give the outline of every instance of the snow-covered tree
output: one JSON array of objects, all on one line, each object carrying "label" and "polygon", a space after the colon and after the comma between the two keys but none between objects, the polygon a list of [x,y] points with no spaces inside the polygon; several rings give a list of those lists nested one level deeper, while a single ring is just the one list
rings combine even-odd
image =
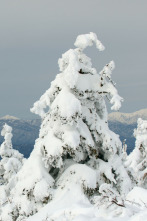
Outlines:
[{"label": "snow-covered tree", "polygon": [[127,148],[126,139],[124,139],[122,145],[122,160],[124,164],[126,161],[127,155],[128,157],[127,152]]},{"label": "snow-covered tree", "polygon": [[8,198],[10,194],[11,189],[13,189],[15,185],[15,176],[21,168],[24,160],[23,155],[19,153],[20,152],[12,148],[12,136],[13,138],[12,131],[12,127],[8,126],[10,125],[5,124],[2,129],[1,134],[4,138],[4,142],[1,144],[0,149],[0,154],[1,158],[0,165],[0,179],[1,183],[0,188],[0,204],[2,205],[7,202],[8,202]]},{"label": "snow-covered tree", "polygon": [[137,122],[137,129],[134,130],[134,135],[136,139],[135,146],[134,150],[130,154],[127,158],[126,165],[129,169],[131,171],[132,175],[136,181],[137,184],[142,187],[147,188],[147,121],[140,118],[139,118]]},{"label": "snow-covered tree", "polygon": [[32,153],[29,159],[25,160],[23,165],[21,169],[16,175],[17,176],[13,176],[13,179],[8,182],[7,186],[3,185],[0,189],[0,194],[2,194],[0,220],[5,221],[17,221],[24,220],[24,218],[28,217],[36,212],[52,198],[53,190],[52,188],[54,183],[54,179],[49,175],[46,169],[43,164],[42,158],[40,154],[36,148]]},{"label": "snow-covered tree", "polygon": [[26,160],[22,168],[15,177],[16,183],[15,187],[11,190],[8,203],[3,207],[0,219],[4,221],[11,220],[13,221],[18,220],[16,221],[24,220],[25,218],[30,216],[37,212],[42,207],[51,199],[52,199],[53,191],[52,187],[54,183],[54,179],[49,175],[44,167],[42,160],[41,162],[41,157],[40,155],[36,153],[32,153],[28,160]]},{"label": "snow-covered tree", "polygon": [[0,155],[2,159],[1,158],[0,165],[0,172],[1,184],[7,184],[10,180],[20,169],[22,165],[23,157],[23,155],[19,153],[20,152],[14,149],[13,150],[12,143],[12,136],[13,138],[12,131],[12,127],[8,126],[10,125],[5,124],[2,129],[1,134],[4,138],[4,142],[1,144],[0,149]]},{"label": "snow-covered tree", "polygon": [[[121,106],[122,99],[118,94],[111,77],[112,71],[114,68],[114,61],[109,62],[99,73],[92,66],[91,59],[82,52],[86,47],[95,44],[99,51],[104,50],[104,46],[97,38],[96,34],[91,33],[78,36],[75,43],[76,48],[68,50],[59,60],[59,64],[60,72],[51,84],[51,86],[34,105],[31,111],[41,116],[42,122],[38,139],[36,140],[34,149],[30,157],[25,163],[22,169],[17,175],[17,183],[11,194],[11,198],[13,202],[13,206],[7,205],[4,209],[4,214],[9,214],[12,218],[12,212],[15,218],[11,220],[20,220],[27,216],[29,216],[36,212],[54,196],[54,191],[67,189],[73,191],[72,188],[77,188],[89,197],[93,197],[94,194],[102,194],[99,190],[101,185],[106,183],[110,185],[114,192],[121,194],[127,193],[131,187],[131,182],[121,160],[122,146],[118,135],[109,130],[107,111],[105,101],[106,97],[112,105],[111,110],[118,110]],[[4,215],[1,220],[5,220]]]},{"label": "snow-covered tree", "polygon": [[[50,88],[41,96],[40,100],[36,102],[31,110],[33,112],[40,115],[42,119],[42,123],[38,140],[36,141],[35,148],[40,149],[43,157],[44,165],[55,178],[62,172],[67,158],[71,158],[71,161],[74,161],[78,163],[85,163],[98,171],[99,175],[98,185],[104,182],[112,183],[117,188],[119,192],[125,192],[128,186],[125,182],[127,174],[122,164],[119,156],[121,153],[121,143],[118,136],[108,129],[107,112],[104,98],[107,97],[112,105],[111,110],[118,110],[121,106],[122,99],[118,94],[111,77],[112,70],[114,69],[114,62],[112,61],[105,66],[99,74],[97,72],[92,66],[91,59],[82,52],[87,46],[91,46],[95,43],[97,48],[101,51],[105,48],[97,38],[96,34],[92,33],[89,34],[78,36],[75,43],[76,49],[71,49],[65,53],[59,61],[59,67],[61,72],[52,83]],[[45,112],[47,107],[49,107],[49,111]]]},{"label": "snow-covered tree", "polygon": [[[42,207],[51,199],[52,199],[53,191],[54,180],[50,174],[48,172],[43,163],[41,154],[39,149],[34,149],[34,150],[30,156],[29,159],[25,160],[25,161],[21,169],[16,175],[13,180],[12,180],[15,185],[13,185],[13,188],[9,188],[10,190],[6,201],[7,202],[2,204],[1,212],[0,216],[0,220],[5,221],[9,220],[12,221],[19,221],[34,214],[35,213]],[[5,185],[0,192],[3,196],[3,202],[5,201],[4,198],[6,198],[5,189]],[[10,185],[12,186],[10,182],[6,185]]]},{"label": "snow-covered tree", "polygon": [[122,215],[124,211],[125,206],[124,201],[121,197],[119,193],[113,188],[112,187],[110,184],[105,183],[100,186],[99,191],[100,195],[94,196],[92,200],[93,202],[99,210],[100,211],[107,211],[111,216],[116,217]]}]

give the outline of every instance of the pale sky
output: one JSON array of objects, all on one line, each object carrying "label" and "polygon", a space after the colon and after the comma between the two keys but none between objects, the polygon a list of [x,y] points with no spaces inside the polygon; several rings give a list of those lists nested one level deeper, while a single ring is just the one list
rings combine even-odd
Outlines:
[{"label": "pale sky", "polygon": [[120,95],[125,99],[120,112],[133,112],[147,107],[147,14],[147,0],[59,0],[0,0],[0,105],[0,117],[9,114],[21,118],[28,118],[37,117],[29,111],[35,101],[39,99],[42,94],[50,87],[50,83],[59,72],[58,65],[58,60],[64,52],[71,48],[74,48],[74,43],[77,35],[91,32],[95,32],[107,49],[103,52],[99,52],[93,47],[86,50],[87,55],[91,57],[93,65],[99,72],[105,64],[112,60],[116,63],[116,68],[112,76]]}]

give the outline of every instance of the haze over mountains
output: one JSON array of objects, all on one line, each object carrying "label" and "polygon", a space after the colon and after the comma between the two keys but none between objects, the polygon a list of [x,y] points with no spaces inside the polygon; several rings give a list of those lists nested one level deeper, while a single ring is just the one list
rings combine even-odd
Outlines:
[{"label": "haze over mountains", "polygon": [[[13,139],[12,137],[13,146],[15,149],[19,149],[20,152],[24,154],[25,158],[29,156],[34,146],[35,140],[38,138],[41,121],[40,119],[26,120],[19,119],[16,117],[7,115],[1,118],[0,119],[0,129],[1,131],[3,125],[6,123],[12,127],[13,129]],[[128,153],[132,151],[134,147],[135,141],[135,139],[133,135],[133,132],[137,125],[137,119],[140,117],[145,120],[147,120],[147,109],[142,109],[144,110],[137,111],[133,113],[128,113],[114,112],[109,114],[109,126],[111,130],[120,135],[120,138],[122,142],[125,138],[128,146]],[[0,145],[3,141],[3,138],[4,137],[0,136]]]},{"label": "haze over mountains", "polygon": [[141,119],[147,120],[147,109],[142,109],[140,110],[132,113],[128,113],[114,112],[109,114],[109,121],[118,122],[120,122],[124,124],[131,124],[136,123],[138,118],[143,118]]}]

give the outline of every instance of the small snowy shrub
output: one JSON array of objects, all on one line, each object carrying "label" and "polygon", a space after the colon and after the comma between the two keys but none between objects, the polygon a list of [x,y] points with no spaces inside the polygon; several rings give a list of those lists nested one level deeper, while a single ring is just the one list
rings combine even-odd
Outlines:
[{"label": "small snowy shrub", "polygon": [[122,214],[124,210],[125,204],[124,206],[124,201],[121,197],[119,193],[115,190],[114,189],[110,184],[105,184],[107,183],[100,185],[99,191],[100,195],[98,196],[94,196],[92,200],[92,203],[100,210],[107,211],[111,212],[111,215],[113,212],[113,216],[118,216]]}]

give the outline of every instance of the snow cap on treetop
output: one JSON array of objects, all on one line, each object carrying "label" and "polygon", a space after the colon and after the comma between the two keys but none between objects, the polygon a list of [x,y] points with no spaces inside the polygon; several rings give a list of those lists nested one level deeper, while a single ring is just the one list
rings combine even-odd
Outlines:
[{"label": "snow cap on treetop", "polygon": [[12,127],[8,126],[10,125],[5,124],[3,127],[2,132],[1,130],[1,135],[4,136],[7,134],[5,133],[11,133],[12,131]]},{"label": "snow cap on treetop", "polygon": [[[60,72],[61,72],[51,84],[51,86],[41,97],[39,101],[35,102],[33,108],[31,108],[31,112],[40,115],[42,119],[46,114],[44,110],[47,107],[51,107],[53,100],[55,99],[59,92],[63,90],[63,87],[68,92],[73,89],[81,90],[83,94],[87,90],[92,91],[96,96],[101,95],[102,97],[107,96],[110,101],[112,105],[111,110],[119,110],[121,106],[121,102],[124,100],[118,95],[117,89],[115,87],[115,83],[111,79],[112,71],[115,67],[114,61],[110,61],[102,70],[98,75],[96,69],[92,67],[92,63],[90,58],[83,53],[83,51],[87,46],[91,46],[95,43],[97,48],[101,51],[104,50],[104,46],[102,44],[97,38],[95,33],[90,32],[89,34],[79,35],[76,40],[75,45],[77,48],[66,51],[58,61]],[[66,97],[67,99],[67,94]]]},{"label": "snow cap on treetop", "polygon": [[97,48],[99,51],[103,51],[105,48],[103,44],[99,41],[96,34],[92,32],[90,32],[90,34],[79,35],[76,40],[74,44],[75,46],[83,50],[87,47],[90,46],[94,45],[92,44],[95,43]]}]

